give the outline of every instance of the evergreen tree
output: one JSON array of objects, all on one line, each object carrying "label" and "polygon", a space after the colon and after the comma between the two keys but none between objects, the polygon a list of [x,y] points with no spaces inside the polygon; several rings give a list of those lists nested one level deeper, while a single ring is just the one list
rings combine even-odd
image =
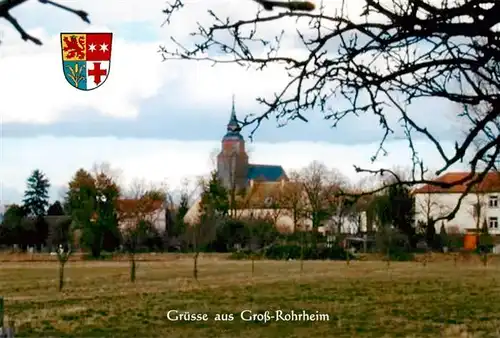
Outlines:
[{"label": "evergreen tree", "polygon": [[184,232],[185,228],[184,218],[187,213],[189,209],[189,197],[186,191],[181,194],[179,205],[177,211],[175,215],[175,224],[173,225],[173,229],[170,229],[170,233],[169,235],[174,237],[180,235]]},{"label": "evergreen tree", "polygon": [[[391,242],[391,246],[399,246],[405,242],[413,248],[416,246],[416,232],[413,223],[414,200],[408,187],[402,186],[392,186],[383,193],[374,197],[369,207],[371,213],[377,218],[380,228],[378,231],[380,236],[394,236],[397,234],[398,239],[392,238],[383,239],[380,244],[387,245]],[[401,234],[406,238],[404,241]]]},{"label": "evergreen tree", "polygon": [[38,250],[41,250],[43,246],[47,245],[47,241],[49,232],[49,226],[47,222],[46,221],[44,216],[37,216],[33,224],[34,225],[33,238],[29,244],[32,245],[36,245]]},{"label": "evergreen tree", "polygon": [[187,193],[182,193],[181,196],[178,209],[177,216],[180,219],[184,219],[184,218],[187,213],[189,209],[189,195],[188,197]]},{"label": "evergreen tree", "polygon": [[484,219],[483,222],[482,226],[481,233],[486,235],[489,234],[488,225],[486,219]]},{"label": "evergreen tree", "polygon": [[52,205],[50,205],[47,211],[47,215],[50,216],[60,216],[65,215],[64,210],[62,205],[59,201],[55,201]]},{"label": "evergreen tree", "polygon": [[202,215],[208,213],[214,213],[214,216],[223,217],[227,216],[229,212],[229,204],[228,191],[223,185],[218,176],[216,171],[213,171],[208,182],[204,185],[203,190],[201,196],[201,211]]},{"label": "evergreen tree", "polygon": [[479,237],[479,248],[478,246],[479,251],[485,254],[489,252],[490,252],[494,245],[494,240],[493,236],[489,233],[488,225],[486,219],[484,219],[482,225],[481,231]]},{"label": "evergreen tree", "polygon": [[15,205],[11,205],[5,212],[3,221],[0,227],[0,244],[6,244],[10,245],[17,244],[21,244],[22,239],[23,235],[23,231],[22,222],[26,215],[26,211],[23,206]]},{"label": "evergreen tree", "polygon": [[411,194],[410,189],[406,186],[396,185],[389,188],[387,193],[389,214],[392,221],[392,225],[406,235],[412,248],[416,246],[416,238],[415,233],[416,233],[413,222],[414,212],[414,200]]},{"label": "evergreen tree", "polygon": [[435,248],[437,244],[436,240],[437,236],[435,226],[436,222],[433,218],[429,218],[428,222],[425,229],[425,236],[426,242],[429,247],[434,249]]},{"label": "evergreen tree", "polygon": [[31,176],[27,179],[27,188],[24,194],[23,204],[29,215],[39,217],[45,215],[46,209],[49,205],[48,198],[48,190],[50,186],[49,180],[45,176],[45,174],[38,169],[37,169],[32,172]]}]

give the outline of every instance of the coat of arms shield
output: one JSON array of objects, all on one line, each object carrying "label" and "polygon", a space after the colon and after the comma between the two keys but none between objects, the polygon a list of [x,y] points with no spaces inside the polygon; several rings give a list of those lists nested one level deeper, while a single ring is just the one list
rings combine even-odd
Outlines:
[{"label": "coat of arms shield", "polygon": [[69,84],[78,89],[86,91],[94,90],[102,85],[109,76],[112,46],[112,33],[61,33],[60,37],[61,45],[63,70],[65,77]]}]

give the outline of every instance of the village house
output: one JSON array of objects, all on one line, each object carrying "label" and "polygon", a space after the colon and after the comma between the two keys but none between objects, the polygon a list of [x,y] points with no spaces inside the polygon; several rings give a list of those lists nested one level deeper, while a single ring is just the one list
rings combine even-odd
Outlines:
[{"label": "village house", "polygon": [[[500,235],[499,218],[500,220],[500,173],[496,172],[489,172],[481,182],[473,187],[471,191],[466,195],[462,201],[459,209],[454,218],[449,221],[437,222],[435,225],[437,233],[443,223],[447,231],[460,233],[475,232],[480,229],[486,224],[490,234],[495,235]],[[447,214],[453,210],[457,204],[460,198],[466,190],[466,184],[456,185],[450,188],[443,188],[433,185],[425,185],[419,188],[414,191],[415,201],[416,222],[420,221],[425,223],[430,219],[436,219]],[[466,178],[469,172],[449,172],[437,178],[437,182],[451,183]]]},{"label": "village house", "polygon": [[134,227],[140,219],[151,223],[157,231],[161,233],[165,231],[166,225],[166,202],[162,201],[153,201],[144,203],[141,199],[119,199],[117,202],[118,224],[119,229],[122,231],[127,228]]}]

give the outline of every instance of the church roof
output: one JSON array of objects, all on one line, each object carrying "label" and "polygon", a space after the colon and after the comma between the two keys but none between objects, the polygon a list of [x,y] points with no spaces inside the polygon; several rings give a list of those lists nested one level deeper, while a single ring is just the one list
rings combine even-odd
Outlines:
[{"label": "church roof", "polygon": [[272,181],[277,181],[284,176],[286,179],[286,175],[282,166],[278,165],[268,165],[252,164],[248,164],[248,172],[247,176],[248,180]]}]

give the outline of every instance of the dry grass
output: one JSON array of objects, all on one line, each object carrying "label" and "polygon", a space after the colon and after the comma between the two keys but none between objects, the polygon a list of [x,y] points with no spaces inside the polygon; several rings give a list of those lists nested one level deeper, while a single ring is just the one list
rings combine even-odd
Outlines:
[{"label": "dry grass", "polygon": [[[17,253],[9,251],[0,251],[0,262],[57,262],[58,260],[56,255],[51,255],[43,253],[35,253],[31,254],[23,253]],[[185,254],[179,254],[147,253],[142,254],[137,254],[136,256],[138,261],[171,261],[186,258]],[[129,257],[125,254],[114,254],[105,256],[105,260],[116,261],[128,261]],[[83,261],[87,259],[88,255],[84,255],[83,253],[73,253],[68,260],[72,262]],[[224,259],[230,255],[226,255],[215,253],[203,253],[203,257],[207,259]]]},{"label": "dry grass", "polygon": [[[181,256],[163,256],[161,260],[140,262],[135,286],[128,282],[128,263],[120,261],[94,262],[77,261],[68,263],[66,271],[66,290],[62,293],[57,292],[57,262],[0,262],[0,295],[5,296],[7,315],[15,322],[20,337],[246,337],[397,337],[500,337],[500,264],[495,260],[487,267],[474,263],[463,263],[455,267],[453,261],[434,261],[425,266],[416,262],[392,263],[388,270],[384,261],[351,262],[349,266],[342,262],[305,262],[305,273],[301,276],[299,262],[257,261],[255,277],[251,277],[251,263],[246,261],[227,261],[210,255],[200,260],[200,279],[198,284],[191,279],[192,261]],[[260,313],[270,310],[321,312],[329,315],[329,322],[242,322],[238,313],[247,309]],[[173,322],[168,320],[167,313],[171,309],[210,314],[209,322]],[[212,320],[217,313],[230,313],[236,316],[233,321],[224,322]]]}]

